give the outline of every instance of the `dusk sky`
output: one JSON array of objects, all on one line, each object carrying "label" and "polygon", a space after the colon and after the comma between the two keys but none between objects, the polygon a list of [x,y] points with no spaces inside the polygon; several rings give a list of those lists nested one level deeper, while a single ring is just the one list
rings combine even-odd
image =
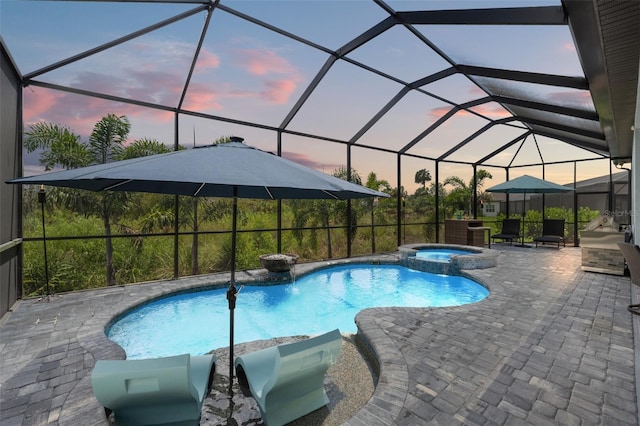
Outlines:
[{"label": "dusk sky", "polygon": [[[389,16],[380,6],[369,0],[329,1],[259,1],[231,0],[219,4],[293,34],[314,44],[309,46],[221,9],[214,10],[182,108],[187,110],[271,128],[279,127],[333,52]],[[336,62],[286,129],[347,142],[403,88],[401,82],[412,82],[451,67],[449,63],[403,26],[396,26],[349,53],[346,57],[393,77],[396,81],[373,73],[342,59]],[[193,10],[197,4],[162,4],[109,2],[1,1],[0,6],[1,36],[23,76],[177,15]],[[206,17],[204,11],[33,78],[39,82],[75,88],[177,108]],[[572,76],[583,76],[568,26],[464,26],[434,25],[415,27],[455,63]],[[397,186],[396,154],[368,149],[364,146],[396,150],[406,145],[451,109],[451,103],[463,103],[487,96],[483,91],[460,73],[411,91],[357,141],[352,151],[352,165],[364,180],[370,171]],[[40,121],[63,124],[87,140],[95,123],[108,113],[127,116],[132,124],[130,139],[151,138],[172,146],[174,142],[174,113],[34,86],[24,88],[24,126]],[[469,112],[459,112],[407,152],[415,156],[437,157],[495,119],[507,117],[511,114],[496,103],[485,103]],[[277,139],[275,131],[185,115],[179,116],[179,143],[184,146],[207,145],[222,136],[236,135],[244,137],[247,144],[275,152]],[[538,135],[513,146],[487,162],[491,165],[501,166],[548,162],[598,157],[593,153]],[[328,173],[346,165],[346,147],[342,144],[283,134],[283,152],[286,157]],[[517,122],[496,126],[449,158],[454,161],[476,161],[524,132],[522,125]],[[397,11],[440,9],[559,5],[559,1],[391,1],[385,2]],[[588,91],[512,82],[507,89],[558,101],[559,105],[594,110]],[[402,185],[412,194],[415,171],[425,168],[434,175],[435,162],[408,156],[402,160]],[[579,162],[576,168],[578,180],[609,173],[609,161]],[[547,166],[544,178],[563,184],[573,181],[574,164]],[[468,180],[472,174],[471,165],[441,164],[440,177],[456,175]],[[43,173],[36,156],[25,156],[25,175]],[[542,178],[541,166],[513,169],[511,178],[527,173]],[[495,175],[488,185],[498,184],[506,179],[502,168],[481,166]],[[497,84],[486,77],[482,84]]]}]

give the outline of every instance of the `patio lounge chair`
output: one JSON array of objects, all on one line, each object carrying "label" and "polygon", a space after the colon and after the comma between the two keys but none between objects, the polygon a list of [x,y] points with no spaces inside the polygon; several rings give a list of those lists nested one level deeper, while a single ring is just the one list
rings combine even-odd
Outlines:
[{"label": "patio lounge chair", "polygon": [[258,404],[264,423],[269,426],[283,425],[326,405],[329,401],[324,388],[324,376],[329,367],[336,362],[342,345],[342,338],[340,330],[336,329],[331,332],[298,342],[279,345],[253,352],[237,357],[235,361],[236,372],[243,394],[252,396]]},{"label": "patio lounge chair", "polygon": [[510,218],[505,218],[502,223],[502,228],[500,233],[492,235],[490,239],[500,239],[504,241],[509,241],[511,246],[513,240],[516,239],[516,240],[521,236],[520,225],[520,219],[516,218],[508,219]]},{"label": "patio lounge chair", "polygon": [[543,219],[543,228],[542,235],[533,239],[538,247],[538,243],[544,244],[548,243],[557,244],[559,249],[561,243],[566,247],[566,243],[564,237],[564,231],[565,219]]},{"label": "patio lounge chair", "polygon": [[[625,259],[630,274],[631,282],[637,285],[640,285],[640,247],[630,243],[617,243]],[[627,309],[632,313],[640,315],[640,304],[630,304]]]},{"label": "patio lounge chair", "polygon": [[131,360],[97,360],[91,378],[95,396],[105,409],[107,417],[113,412],[116,425],[199,425],[202,405],[210,389],[214,375],[216,359],[214,355],[195,356],[183,355],[151,359]]}]

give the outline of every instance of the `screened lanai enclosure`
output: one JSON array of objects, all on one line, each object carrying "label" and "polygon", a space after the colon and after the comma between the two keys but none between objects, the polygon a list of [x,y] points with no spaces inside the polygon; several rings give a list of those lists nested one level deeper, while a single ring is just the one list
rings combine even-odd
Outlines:
[{"label": "screened lanai enclosure", "polygon": [[[258,267],[257,254],[295,252],[304,260],[350,256],[394,250],[402,243],[443,240],[443,221],[458,213],[479,218],[486,203],[501,202],[504,210],[488,222],[515,214],[513,201],[483,189],[526,173],[577,189],[561,203],[570,238],[578,245],[579,210],[590,205],[576,183],[604,178],[606,209],[633,211],[633,189],[621,198],[611,175],[631,169],[636,119],[640,34],[639,1],[554,0],[448,1],[368,1],[125,0],[121,1],[13,1],[0,3],[2,54],[2,185],[2,313],[20,296],[42,292],[43,226],[46,222],[50,281],[60,286],[82,269],[84,279],[104,283],[105,241],[113,241],[113,261],[121,283],[229,269],[224,257],[231,224],[225,199],[192,200],[179,197],[132,194],[116,203],[109,216],[91,207],[99,199],[45,188],[39,205],[38,189],[4,184],[7,179],[44,173],[46,163],[55,170],[77,166],[69,157],[83,149],[96,151],[105,117],[116,117],[127,130],[115,148],[122,149],[137,142],[158,143],[171,150],[208,145],[239,135],[247,144],[392,195],[387,199],[343,203],[240,200],[240,267]],[[538,204],[540,219],[547,214],[544,201]],[[104,149],[100,161],[108,161],[110,152]],[[628,171],[626,188],[636,178]]]}]

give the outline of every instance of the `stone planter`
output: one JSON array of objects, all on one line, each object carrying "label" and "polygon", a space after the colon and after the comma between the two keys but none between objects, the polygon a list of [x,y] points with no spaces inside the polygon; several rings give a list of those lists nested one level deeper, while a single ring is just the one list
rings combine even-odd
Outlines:
[{"label": "stone planter", "polygon": [[286,272],[290,271],[291,266],[295,264],[299,256],[295,254],[268,254],[266,255],[261,255],[260,258],[261,265],[270,272]]}]

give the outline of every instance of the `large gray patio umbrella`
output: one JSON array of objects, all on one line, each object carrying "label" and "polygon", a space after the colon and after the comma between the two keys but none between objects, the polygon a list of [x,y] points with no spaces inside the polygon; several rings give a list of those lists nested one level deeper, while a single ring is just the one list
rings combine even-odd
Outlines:
[{"label": "large gray patio umbrella", "polygon": [[371,197],[388,197],[388,195],[323,173],[286,159],[244,144],[242,138],[232,137],[232,142],[115,162],[15,179],[6,182],[14,184],[36,184],[99,191],[122,191],[173,194],[197,197],[233,197],[232,224],[232,265],[230,285],[227,291],[230,313],[230,389],[233,382],[234,311],[236,302],[235,271],[237,215],[237,198],[272,199],[327,199],[342,200]]},{"label": "large gray patio umbrella", "polygon": [[515,193],[519,193],[523,194],[522,230],[522,241],[521,245],[524,246],[524,231],[525,211],[526,193],[559,193],[572,191],[574,189],[564,186],[538,178],[528,175],[524,175],[486,189],[487,192],[493,192],[510,194]]}]

